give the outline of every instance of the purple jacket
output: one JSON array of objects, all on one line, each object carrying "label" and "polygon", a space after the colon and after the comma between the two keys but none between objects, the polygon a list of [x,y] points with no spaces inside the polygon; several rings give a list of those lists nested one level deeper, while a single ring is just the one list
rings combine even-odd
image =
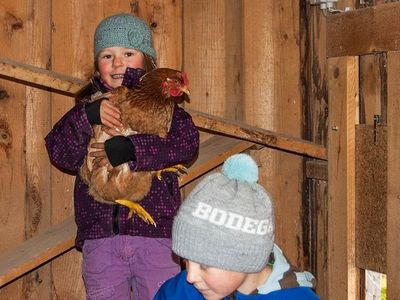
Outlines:
[{"label": "purple jacket", "polygon": [[[151,189],[147,196],[140,202],[143,207],[155,220],[157,227],[144,223],[139,217],[135,216],[131,219],[127,219],[129,211],[126,207],[118,205],[110,205],[97,202],[88,194],[88,187],[81,179],[78,173],[87,152],[87,147],[92,134],[92,129],[86,115],[84,102],[75,106],[60,119],[45,139],[47,149],[52,163],[63,171],[76,175],[74,194],[75,220],[77,225],[76,247],[80,250],[83,246],[84,240],[108,237],[118,234],[163,238],[170,238],[173,219],[181,202],[178,180],[176,174],[165,172],[161,181],[156,178],[153,179]],[[169,133],[164,139],[154,135],[137,134],[129,137],[135,148],[136,161],[129,162],[130,170],[139,171],[158,170],[181,163],[188,163],[196,156],[199,146],[199,133],[192,120],[191,116],[180,107],[176,106],[174,111],[172,124]]]}]

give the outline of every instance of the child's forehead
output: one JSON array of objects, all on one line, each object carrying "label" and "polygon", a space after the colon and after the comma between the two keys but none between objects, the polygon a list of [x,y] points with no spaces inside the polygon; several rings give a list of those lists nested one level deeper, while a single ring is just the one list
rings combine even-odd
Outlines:
[{"label": "child's forehead", "polygon": [[186,267],[190,269],[190,265],[194,265],[199,267],[202,270],[210,274],[214,274],[218,276],[222,275],[237,274],[235,275],[242,274],[246,274],[246,273],[228,270],[216,267],[210,266],[206,264],[202,263],[198,263],[187,259],[185,259]]},{"label": "child's forehead", "polygon": [[140,52],[140,51],[134,48],[129,48],[121,46],[110,46],[112,47],[107,47],[101,50],[100,53],[108,52],[112,52],[127,51],[131,51]]}]

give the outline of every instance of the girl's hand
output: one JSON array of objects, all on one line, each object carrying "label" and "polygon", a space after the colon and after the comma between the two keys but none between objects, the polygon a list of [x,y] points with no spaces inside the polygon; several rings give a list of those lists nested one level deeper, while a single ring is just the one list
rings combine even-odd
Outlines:
[{"label": "girl's hand", "polygon": [[124,127],[123,126],[120,120],[121,114],[119,110],[113,103],[108,100],[102,100],[100,106],[100,115],[101,123],[106,126],[113,131],[114,134],[109,134],[112,135],[118,135],[118,131],[122,129]]},{"label": "girl's hand", "polygon": [[93,151],[89,152],[89,156],[94,157],[93,164],[94,169],[101,167],[107,166],[107,170],[110,171],[114,168],[113,167],[110,163],[108,159],[107,155],[104,149],[104,143],[94,143],[90,145],[90,148],[96,149],[100,149],[97,151]]},{"label": "girl's hand", "polygon": [[101,129],[106,133],[111,136],[115,136],[122,135],[121,130],[121,128],[113,129],[114,128],[105,127]]}]

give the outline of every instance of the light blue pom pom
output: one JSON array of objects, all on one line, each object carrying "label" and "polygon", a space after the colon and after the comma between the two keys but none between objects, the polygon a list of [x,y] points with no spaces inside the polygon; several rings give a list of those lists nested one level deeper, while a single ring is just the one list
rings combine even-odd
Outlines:
[{"label": "light blue pom pom", "polygon": [[249,155],[245,154],[236,154],[228,158],[224,163],[222,169],[223,174],[230,179],[235,179],[241,181],[245,181],[251,183],[256,183],[258,180],[258,167],[255,161]]}]

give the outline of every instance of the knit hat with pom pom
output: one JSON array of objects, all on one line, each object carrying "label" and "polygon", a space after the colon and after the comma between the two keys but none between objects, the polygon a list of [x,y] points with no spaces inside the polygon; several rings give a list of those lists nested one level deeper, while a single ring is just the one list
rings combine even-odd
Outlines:
[{"label": "knit hat with pom pom", "polygon": [[153,47],[152,40],[152,34],[150,29],[142,19],[126,13],[114,15],[106,18],[100,22],[96,29],[94,37],[94,58],[96,60],[99,53],[102,49],[115,46],[137,49],[149,55],[154,58],[156,58],[156,53]]},{"label": "knit hat with pom pom", "polygon": [[226,270],[248,273],[258,272],[266,266],[274,243],[274,218],[273,207],[269,196],[262,186],[257,184],[258,176],[258,168],[255,162],[248,154],[237,154],[228,158],[223,165],[221,173],[214,173],[204,178],[193,190],[182,204],[173,223],[172,242],[172,249],[177,255],[200,264]]}]

